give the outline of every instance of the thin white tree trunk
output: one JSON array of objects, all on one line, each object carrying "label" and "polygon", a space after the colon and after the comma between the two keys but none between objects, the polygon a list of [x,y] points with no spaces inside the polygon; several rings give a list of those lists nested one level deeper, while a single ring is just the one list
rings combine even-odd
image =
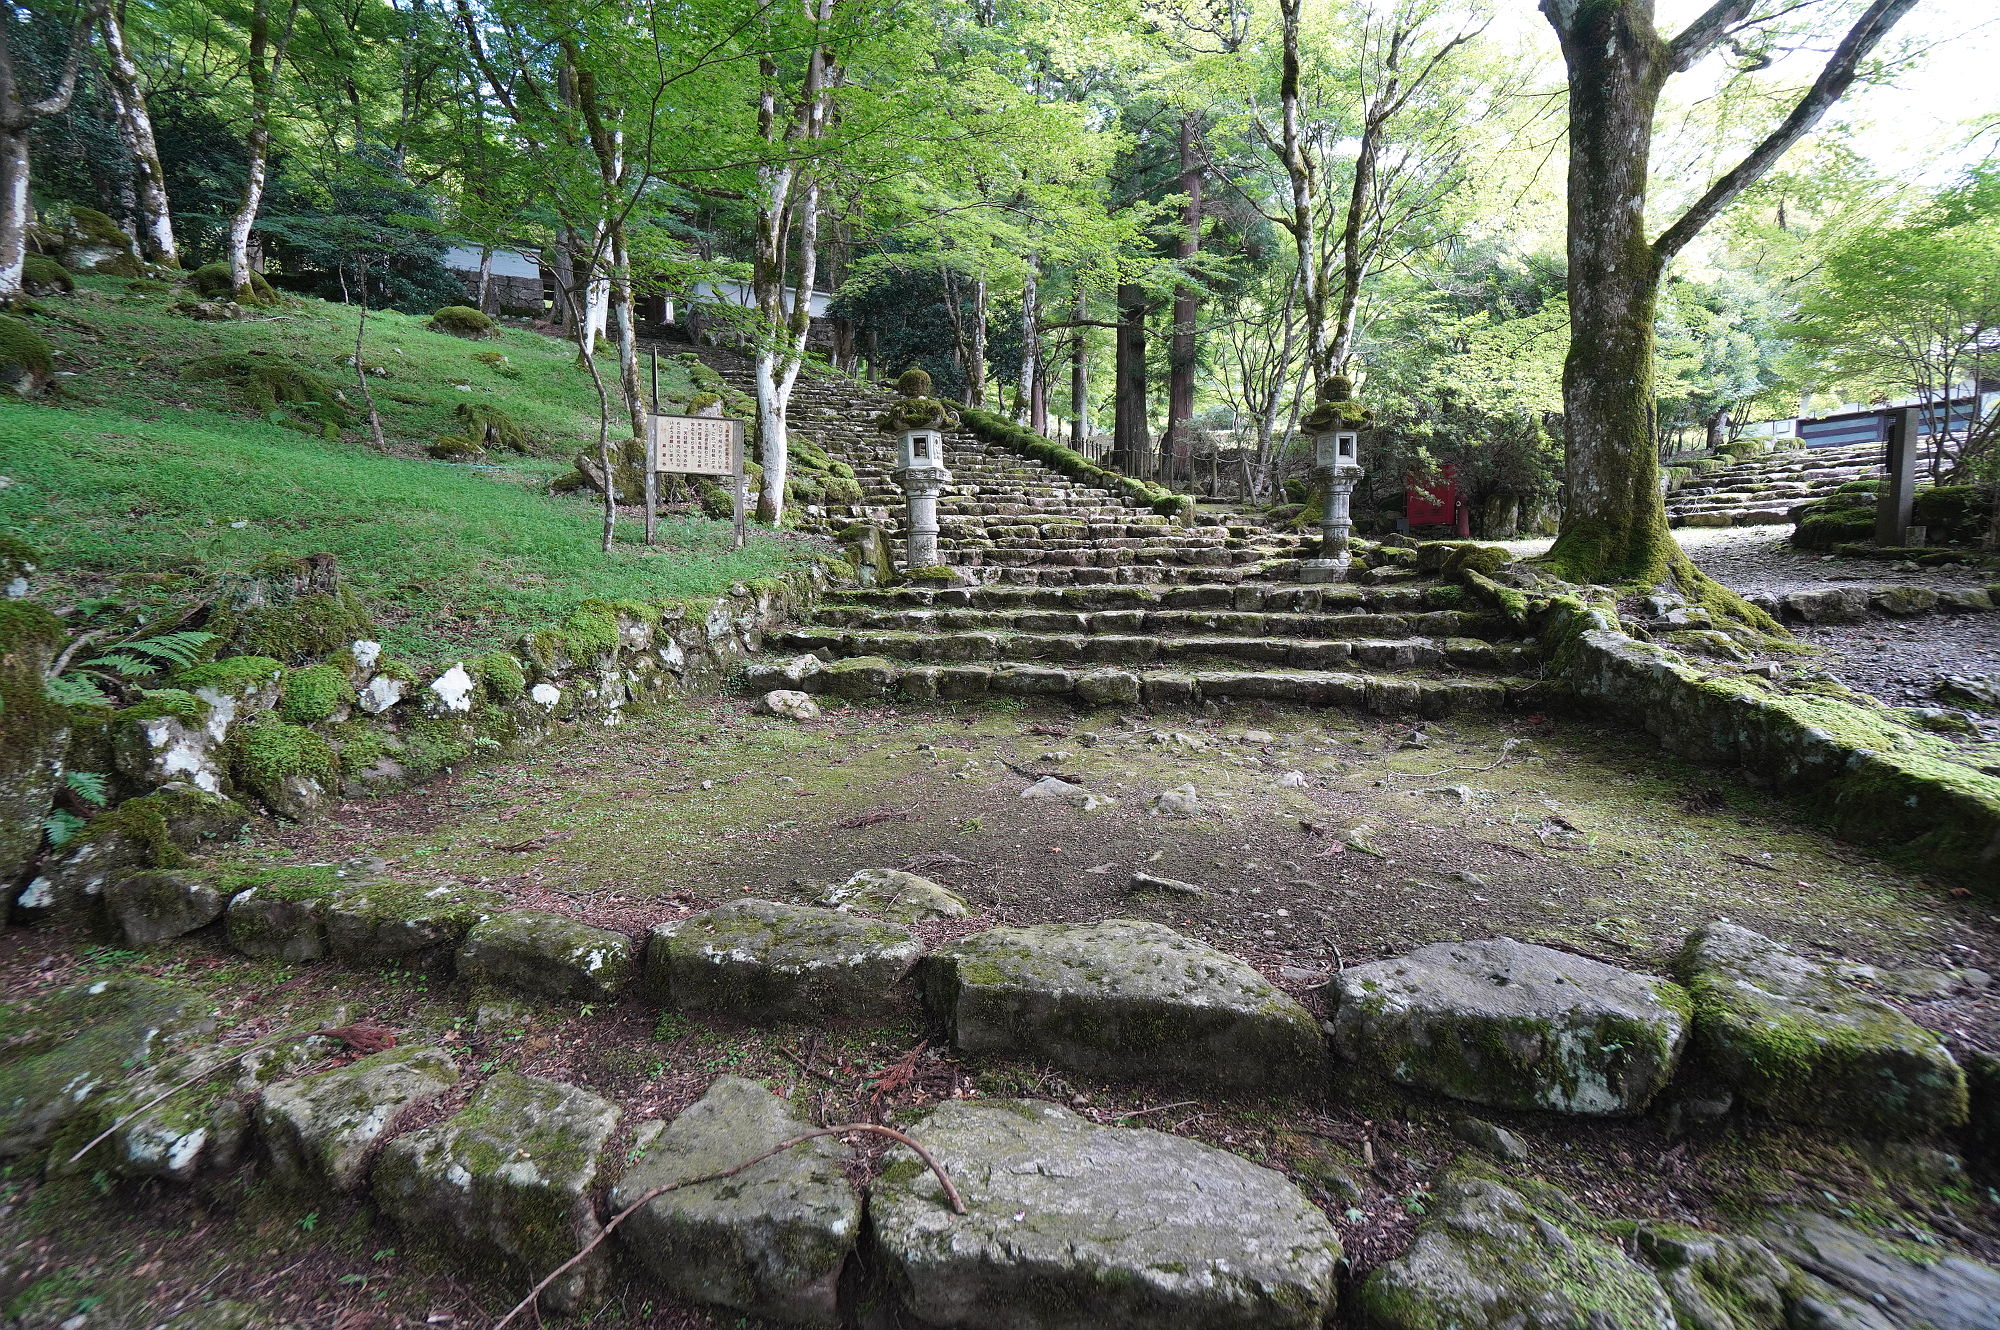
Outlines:
[{"label": "thin white tree trunk", "polygon": [[0,129],[0,302],[15,300],[22,294],[30,204],[29,192],[30,163],[27,133]]},{"label": "thin white tree trunk", "polygon": [[135,234],[142,259],[166,267],[180,267],[162,165],[139,73],[126,44],[121,11],[115,7],[106,7],[97,26],[106,53],[106,82],[120,138],[132,162],[136,212]]}]

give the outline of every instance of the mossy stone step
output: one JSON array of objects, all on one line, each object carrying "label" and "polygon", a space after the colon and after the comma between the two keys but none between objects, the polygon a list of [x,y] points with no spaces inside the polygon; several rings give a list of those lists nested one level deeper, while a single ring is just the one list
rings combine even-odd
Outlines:
[{"label": "mossy stone step", "polygon": [[1042,661],[1081,665],[1147,665],[1178,662],[1245,662],[1290,669],[1323,670],[1358,665],[1374,669],[1519,669],[1533,664],[1538,657],[1532,649],[1521,646],[1502,647],[1468,636],[1433,640],[1425,637],[1312,639],[1242,636],[1165,636],[1105,633],[1071,635],[984,631],[897,632],[819,628],[808,628],[775,635],[774,641],[784,649],[847,656],[885,656],[931,664],[983,660]]},{"label": "mossy stone step", "polygon": [[947,944],[926,958],[919,973],[930,1008],[949,1030],[955,1046],[966,1055],[1034,1057],[1084,1075],[1256,1093],[1315,1091],[1324,1075],[1325,1047],[1316,1022],[1301,1006],[1243,962],[1156,922],[1116,919],[1089,924],[1052,924],[991,929]]},{"label": "mossy stone step", "polygon": [[900,608],[961,608],[1000,611],[1032,610],[1091,611],[1143,610],[1148,612],[1212,610],[1269,613],[1348,614],[1461,609],[1465,592],[1453,585],[1364,586],[1351,584],[1285,583],[1260,579],[1246,582],[1217,582],[1174,586],[1114,585],[1059,589],[1017,586],[871,588],[834,593],[824,603],[839,606],[861,605]]},{"label": "mossy stone step", "polygon": [[823,607],[805,632],[817,627],[926,633],[963,631],[1083,634],[1228,636],[1315,639],[1432,637],[1497,639],[1511,635],[1514,626],[1503,617],[1452,610],[1310,614],[1222,610],[901,609],[837,606]]},{"label": "mossy stone step", "polygon": [[1315,1330],[1332,1312],[1342,1257],[1342,1246],[1328,1220],[1289,1179],[1232,1153],[1147,1128],[1100,1126],[1055,1105],[1033,1100],[949,1101],[909,1128],[959,1188],[968,1213],[955,1216],[930,1170],[901,1158],[887,1168],[871,1199],[869,1233],[876,1261],[910,1314],[924,1325],[1005,1330]]}]

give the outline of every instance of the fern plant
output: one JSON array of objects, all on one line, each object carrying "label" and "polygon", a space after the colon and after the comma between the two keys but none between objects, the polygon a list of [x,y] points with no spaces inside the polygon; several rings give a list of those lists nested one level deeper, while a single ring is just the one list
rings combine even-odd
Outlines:
[{"label": "fern plant", "polygon": [[130,640],[116,644],[102,654],[82,661],[45,682],[45,691],[54,700],[67,705],[102,705],[115,703],[126,685],[153,677],[170,670],[187,668],[199,662],[208,645],[217,639],[215,634],[196,630],[182,630],[150,638]]},{"label": "fern plant", "polygon": [[[109,795],[107,779],[103,774],[90,772],[68,772],[63,779],[64,789],[86,808],[101,809],[107,803]],[[69,809],[55,808],[43,819],[43,830],[50,847],[58,849],[72,839],[87,823],[86,817]]]}]

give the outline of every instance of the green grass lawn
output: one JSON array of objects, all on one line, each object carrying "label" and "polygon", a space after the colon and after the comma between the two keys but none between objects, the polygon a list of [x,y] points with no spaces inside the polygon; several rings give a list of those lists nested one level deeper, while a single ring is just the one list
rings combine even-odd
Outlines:
[{"label": "green grass lawn", "polygon": [[[0,403],[0,524],[43,552],[50,600],[70,604],[102,597],[195,600],[218,578],[274,555],[330,551],[378,617],[385,639],[399,654],[422,658],[507,644],[524,629],[545,626],[588,597],[652,599],[709,595],[781,567],[797,546],[765,534],[734,552],[726,523],[678,517],[663,522],[664,545],[647,550],[637,522],[620,523],[620,544],[609,558],[598,551],[599,509],[592,500],[549,495],[545,484],[577,449],[595,442],[596,397],[573,352],[558,341],[518,329],[483,344],[428,332],[417,317],[386,314],[366,359],[391,365],[391,377],[372,380],[393,446],[388,456],[365,444],[365,426],[331,440],[259,418],[216,383],[184,381],[179,367],[204,354],[258,349],[286,355],[348,387],[339,358],[352,351],[353,311],[316,301],[289,301],[271,322],[199,323],[166,313],[168,296],[126,297],[123,282],[87,279],[77,297],[52,299],[35,323],[61,352],[65,396],[57,403]],[[422,445],[453,430],[452,409],[462,399],[496,404],[532,431],[541,455],[495,454],[490,468],[445,464],[423,457]],[[472,357],[482,349],[506,353],[505,373]]]}]

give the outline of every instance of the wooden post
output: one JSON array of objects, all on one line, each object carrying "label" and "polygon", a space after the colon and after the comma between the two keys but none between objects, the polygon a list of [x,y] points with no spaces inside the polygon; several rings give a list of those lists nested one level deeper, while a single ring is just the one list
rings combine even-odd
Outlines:
[{"label": "wooden post", "polygon": [[1896,412],[1890,419],[1886,446],[1887,482],[1878,499],[1874,543],[1884,547],[1900,547],[1905,544],[1911,519],[1915,479],[1915,462],[1920,439],[1921,409],[1912,407]]},{"label": "wooden post", "polygon": [[745,431],[740,421],[736,423],[732,445],[733,491],[733,528],[734,548],[741,550],[746,542],[747,478],[745,464]]},{"label": "wooden post", "polygon": [[657,347],[649,347],[651,378],[651,408],[648,419],[648,430],[644,448],[643,469],[644,538],[647,545],[652,547],[657,541],[658,472],[654,441],[657,431],[655,420],[659,412],[659,395]]}]

